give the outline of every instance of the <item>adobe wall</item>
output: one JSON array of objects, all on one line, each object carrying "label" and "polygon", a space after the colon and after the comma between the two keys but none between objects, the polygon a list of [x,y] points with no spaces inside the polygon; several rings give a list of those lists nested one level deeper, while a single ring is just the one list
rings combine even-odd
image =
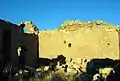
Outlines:
[{"label": "adobe wall", "polygon": [[27,54],[24,56],[27,56],[22,58],[24,59],[25,57],[26,61],[25,59],[25,64],[29,66],[33,66],[33,67],[37,64],[35,64],[38,59],[39,54],[38,53],[39,50],[38,49],[39,42],[38,41],[38,36],[34,34],[23,33],[25,32],[21,29],[20,30],[20,26],[16,25],[6,21],[2,20],[0,20],[0,55],[1,57],[1,53],[5,58],[4,62],[5,61],[7,62],[11,61],[11,63],[13,63],[16,67],[17,63],[19,54],[18,56],[18,50],[17,50],[19,46],[24,46],[28,49],[27,50],[25,54]]},{"label": "adobe wall", "polygon": [[27,50],[25,54],[26,54],[24,58],[23,59],[25,58],[26,60],[25,59],[25,64],[29,66],[33,66],[34,68],[37,59],[38,57],[38,50],[39,52],[38,47],[39,43],[38,42],[38,36],[34,34],[31,34],[25,33],[18,28],[19,27],[15,25],[14,27],[13,23],[10,28],[11,28],[10,44],[11,48],[10,46],[11,56],[11,58],[14,64],[14,60],[16,64],[17,56],[18,56],[17,53],[18,51],[17,50],[20,45],[25,46]]},{"label": "adobe wall", "polygon": [[3,42],[4,38],[3,40],[4,34],[4,32],[0,24],[0,56],[2,54],[3,46]]},{"label": "adobe wall", "polygon": [[[112,29],[99,28],[95,27],[97,28],[84,28],[74,31],[68,32],[70,31],[60,31],[56,30],[48,31],[40,31],[39,36],[39,43],[40,41],[39,50],[39,57],[54,57],[58,54],[63,54],[67,57],[78,58],[90,59],[95,58],[107,58],[118,59],[119,57],[119,39],[118,32],[116,30]],[[71,47],[68,47],[68,44],[71,43]]]},{"label": "adobe wall", "polygon": [[21,31],[19,27],[15,25],[12,24],[10,28],[11,28],[10,31],[11,29],[11,34],[10,38],[11,36],[10,40],[11,38],[10,42],[12,42],[10,44],[11,48],[10,46],[11,55],[11,59],[13,59],[13,62],[17,60],[17,55],[18,57],[17,53],[18,51],[17,50],[20,45],[25,46],[27,50],[25,53],[26,55],[24,56],[27,56],[22,59],[26,58],[25,59],[25,64],[29,66],[33,66],[33,67],[37,64],[35,64],[37,60],[38,56],[38,50],[39,52],[38,47],[39,43],[38,42],[38,36],[34,34],[23,33],[25,32],[23,31]]},{"label": "adobe wall", "polygon": [[118,32],[119,44],[119,60],[120,58],[120,32]]},{"label": "adobe wall", "polygon": [[22,34],[23,32],[18,28],[20,27],[7,21],[1,20],[0,18],[0,36],[1,34],[0,39],[0,55],[1,53],[4,60],[4,63],[12,61],[11,62],[15,65],[17,65],[17,62],[15,61],[19,60],[17,58],[17,47],[20,42],[21,44],[22,38]]},{"label": "adobe wall", "polygon": [[[4,62],[0,64],[2,64],[7,63],[5,62],[10,60],[9,57],[8,53],[10,52],[9,48],[10,50],[10,36],[9,38],[10,34],[10,30],[9,32],[10,28],[7,26],[9,26],[8,23],[7,23],[0,19],[0,58],[7,59],[2,61]],[[4,57],[3,58],[3,56],[4,56]]]},{"label": "adobe wall", "polygon": [[11,41],[10,45],[10,49],[11,53],[9,54],[11,54],[11,58],[14,64],[15,62],[16,64],[17,56],[18,56],[17,53],[17,49],[19,45],[21,45],[24,40],[23,39],[24,32],[21,31],[18,26],[12,24],[10,28],[11,28],[11,33],[10,40],[11,38],[10,43]]},{"label": "adobe wall", "polygon": [[27,48],[26,55],[26,63],[24,64],[29,65],[35,67],[35,64],[38,58],[39,54],[38,46],[39,48],[38,36],[34,34],[31,34],[25,33],[23,37],[24,41],[23,40],[23,45]]}]

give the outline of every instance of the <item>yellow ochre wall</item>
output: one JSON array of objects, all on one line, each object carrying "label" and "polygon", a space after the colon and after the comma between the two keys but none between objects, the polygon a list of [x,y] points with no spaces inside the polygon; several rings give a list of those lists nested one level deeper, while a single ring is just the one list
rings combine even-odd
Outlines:
[{"label": "yellow ochre wall", "polygon": [[[84,28],[74,31],[66,31],[58,30],[42,31],[38,34],[39,38],[39,57],[55,57],[60,54],[62,54],[66,56],[66,57],[75,58],[91,59],[94,58],[107,58],[118,59],[119,57],[119,43],[118,32],[112,29],[99,28],[95,27],[97,28]],[[71,43],[71,47],[68,47],[68,44]]]}]

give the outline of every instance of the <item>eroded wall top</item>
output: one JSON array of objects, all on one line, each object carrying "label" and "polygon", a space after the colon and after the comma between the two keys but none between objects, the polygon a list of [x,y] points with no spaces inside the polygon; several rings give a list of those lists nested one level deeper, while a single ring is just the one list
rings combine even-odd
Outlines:
[{"label": "eroded wall top", "polygon": [[117,25],[117,26],[114,25],[106,22],[97,20],[95,21],[90,21],[86,22],[82,21],[76,21],[72,20],[70,21],[66,21],[61,25],[60,26],[58,29],[59,30],[74,31],[81,29],[87,28],[94,29],[95,28],[102,29],[100,28],[108,30],[110,29],[111,30],[119,30],[118,26],[119,28],[120,26]]}]

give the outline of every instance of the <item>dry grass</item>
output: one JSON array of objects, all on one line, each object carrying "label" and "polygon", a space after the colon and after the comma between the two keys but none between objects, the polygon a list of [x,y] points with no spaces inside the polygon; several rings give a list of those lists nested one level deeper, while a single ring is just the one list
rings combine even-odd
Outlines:
[{"label": "dry grass", "polygon": [[32,78],[28,81],[78,81],[80,75],[78,74],[70,74],[59,72],[55,72],[57,73],[54,73],[50,74],[52,73],[47,73],[44,78],[36,78],[34,79]]}]

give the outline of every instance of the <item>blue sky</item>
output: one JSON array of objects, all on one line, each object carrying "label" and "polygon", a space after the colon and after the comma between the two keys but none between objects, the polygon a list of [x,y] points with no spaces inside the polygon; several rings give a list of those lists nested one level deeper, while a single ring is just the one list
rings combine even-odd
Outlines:
[{"label": "blue sky", "polygon": [[10,21],[14,23],[18,23],[22,21],[26,21],[30,20],[31,21],[40,29],[54,29],[56,28],[66,20],[81,20],[85,21],[94,20],[101,20],[109,22],[113,24],[120,24],[120,0],[0,0],[0,18]]}]

